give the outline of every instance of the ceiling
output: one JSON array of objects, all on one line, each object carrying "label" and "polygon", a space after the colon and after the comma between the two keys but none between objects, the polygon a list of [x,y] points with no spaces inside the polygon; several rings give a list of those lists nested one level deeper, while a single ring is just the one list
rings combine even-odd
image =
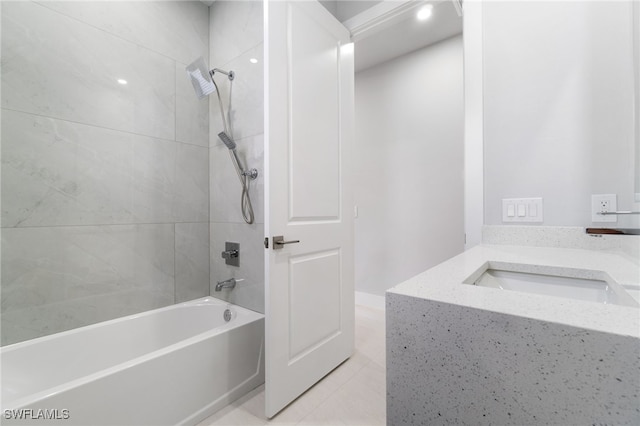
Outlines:
[{"label": "ceiling", "polygon": [[462,33],[462,19],[457,13],[452,1],[445,1],[434,4],[433,13],[430,19],[423,21],[418,21],[415,15],[416,9],[410,10],[392,25],[357,41],[355,45],[355,68],[356,72],[363,70],[451,37]]},{"label": "ceiling", "polygon": [[[355,43],[355,71],[358,72],[435,43],[458,34],[462,34],[462,19],[457,13],[452,0],[440,1],[432,1],[434,8],[432,17],[425,21],[418,21],[415,16],[416,9],[410,9],[405,13],[393,19],[393,25],[386,25],[363,38],[359,38]],[[352,19],[357,19],[358,15],[386,1],[378,1],[362,0],[320,0],[323,6],[342,22]],[[214,1],[200,0],[210,6]]]},{"label": "ceiling", "polygon": [[322,5],[340,21],[343,22],[376,5],[383,2],[382,0],[373,1],[367,0],[318,0]]}]

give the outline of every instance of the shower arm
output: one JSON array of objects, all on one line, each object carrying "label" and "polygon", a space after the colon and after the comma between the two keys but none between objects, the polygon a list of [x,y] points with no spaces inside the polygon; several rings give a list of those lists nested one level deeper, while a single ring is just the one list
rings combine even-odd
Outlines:
[{"label": "shower arm", "polygon": [[235,74],[234,71],[228,71],[228,72],[221,69],[215,68],[209,71],[212,78],[212,80],[215,73],[220,73],[226,75],[231,81],[235,78]]}]

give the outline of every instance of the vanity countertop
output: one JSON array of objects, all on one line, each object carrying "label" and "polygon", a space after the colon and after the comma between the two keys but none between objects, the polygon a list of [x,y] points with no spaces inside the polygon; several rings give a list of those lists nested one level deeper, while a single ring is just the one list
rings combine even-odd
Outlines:
[{"label": "vanity countertop", "polygon": [[621,335],[640,338],[640,308],[606,304],[483,287],[462,283],[471,275],[488,262],[504,262],[534,267],[548,267],[577,269],[604,272],[621,285],[640,290],[640,266],[625,255],[606,251],[562,248],[536,247],[483,244],[475,247],[428,270],[390,289],[388,293],[408,296],[489,311]]}]

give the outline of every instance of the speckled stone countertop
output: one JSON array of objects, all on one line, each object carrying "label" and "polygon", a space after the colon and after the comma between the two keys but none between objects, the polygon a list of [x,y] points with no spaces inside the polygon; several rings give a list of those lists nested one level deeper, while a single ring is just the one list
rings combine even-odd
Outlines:
[{"label": "speckled stone countertop", "polygon": [[628,289],[640,291],[640,267],[625,256],[607,251],[561,248],[496,245],[483,244],[475,247],[390,289],[388,293],[410,296],[456,305],[572,326],[625,336],[640,337],[640,308],[597,303],[585,301],[477,286],[462,283],[471,275],[488,262],[507,262],[533,268],[544,267],[586,270],[606,273],[615,281]]}]

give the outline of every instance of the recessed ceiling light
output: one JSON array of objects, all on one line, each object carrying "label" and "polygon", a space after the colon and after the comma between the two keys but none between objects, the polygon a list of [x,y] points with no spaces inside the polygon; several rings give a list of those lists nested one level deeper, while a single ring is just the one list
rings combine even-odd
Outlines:
[{"label": "recessed ceiling light", "polygon": [[258,60],[256,58],[252,58],[248,60],[250,61],[250,63],[254,64],[258,63]]},{"label": "recessed ceiling light", "polygon": [[428,4],[419,9],[416,16],[418,20],[424,21],[431,17],[433,8],[433,5],[429,4]]},{"label": "recessed ceiling light", "polygon": [[128,83],[127,80],[122,79],[118,79],[117,82],[122,85],[126,85]]}]

